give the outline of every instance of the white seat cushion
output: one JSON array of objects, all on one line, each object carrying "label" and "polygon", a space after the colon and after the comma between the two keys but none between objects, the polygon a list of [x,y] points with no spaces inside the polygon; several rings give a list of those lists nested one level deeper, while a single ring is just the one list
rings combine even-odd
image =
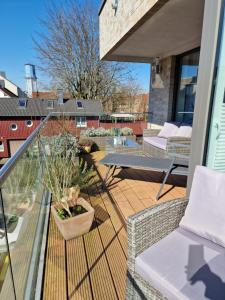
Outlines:
[{"label": "white seat cushion", "polygon": [[146,250],[138,256],[135,261],[135,271],[143,278],[151,284],[154,288],[158,290],[169,300],[187,299],[196,300],[208,299],[225,300],[225,249],[222,247],[185,230],[179,228]]},{"label": "white seat cushion", "polygon": [[190,126],[180,126],[175,134],[175,136],[180,137],[184,137],[191,138],[192,134],[192,127]]},{"label": "white seat cushion", "polygon": [[166,138],[162,138],[157,136],[152,136],[154,137],[144,137],[143,140],[148,143],[152,145],[161,149],[166,150],[167,143],[167,139]]},{"label": "white seat cushion", "polygon": [[176,133],[178,130],[178,126],[177,126],[174,124],[165,122],[164,125],[158,135],[158,137],[167,138],[171,137],[176,135]]},{"label": "white seat cushion", "polygon": [[221,245],[221,246],[225,247],[225,173],[218,172],[202,166],[197,166],[195,170],[192,186],[189,199],[189,202],[185,212],[185,214],[180,223],[180,226],[201,236]]}]

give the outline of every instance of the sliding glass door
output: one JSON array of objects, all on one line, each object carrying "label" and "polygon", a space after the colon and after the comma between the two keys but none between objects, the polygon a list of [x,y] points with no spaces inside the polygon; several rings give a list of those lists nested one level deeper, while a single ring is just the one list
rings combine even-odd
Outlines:
[{"label": "sliding glass door", "polygon": [[192,51],[186,54],[180,55],[177,59],[178,70],[177,75],[178,73],[177,80],[178,84],[177,88],[175,106],[175,121],[192,125],[193,120],[193,116],[195,101],[196,88],[197,84],[197,79],[199,62],[199,58],[200,50]]}]

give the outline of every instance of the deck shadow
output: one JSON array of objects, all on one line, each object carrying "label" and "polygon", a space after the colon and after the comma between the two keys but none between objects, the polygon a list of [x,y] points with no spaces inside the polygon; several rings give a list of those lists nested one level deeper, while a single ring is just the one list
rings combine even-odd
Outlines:
[{"label": "deck shadow", "polygon": [[[127,168],[125,169],[121,169],[119,173],[114,176],[114,178],[124,180],[124,179],[128,179],[140,181],[156,183],[161,184],[163,179],[163,173],[161,172],[132,169]],[[178,175],[169,175],[169,176],[166,183],[175,187],[186,187],[187,182],[187,178],[186,176]]]}]

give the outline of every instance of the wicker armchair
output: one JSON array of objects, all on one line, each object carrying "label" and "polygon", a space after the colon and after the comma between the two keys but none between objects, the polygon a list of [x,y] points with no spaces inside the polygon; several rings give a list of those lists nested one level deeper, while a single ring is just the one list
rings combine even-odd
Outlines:
[{"label": "wicker armchair", "polygon": [[165,299],[165,297],[146,281],[135,272],[135,258],[146,249],[176,229],[185,211],[189,199],[177,199],[154,206],[132,216],[128,218],[127,224],[128,242],[128,268],[127,275],[126,300],[136,299],[141,300],[148,299],[152,300]]},{"label": "wicker armchair", "polygon": [[[143,152],[151,156],[161,157],[163,158],[170,157],[174,157],[174,156],[181,159],[189,157],[190,155],[191,138],[179,137],[171,137],[167,139],[167,141],[166,150],[156,147],[149,143],[145,141],[143,141]],[[148,137],[157,136],[160,131],[159,129],[144,129],[143,133],[143,137]]]}]

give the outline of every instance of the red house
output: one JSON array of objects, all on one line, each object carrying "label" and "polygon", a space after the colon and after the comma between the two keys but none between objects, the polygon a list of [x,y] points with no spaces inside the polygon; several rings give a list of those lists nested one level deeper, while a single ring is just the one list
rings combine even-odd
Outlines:
[{"label": "red house", "polygon": [[92,100],[77,100],[71,99],[67,100],[61,99],[36,99],[14,98],[0,98],[0,159],[12,156],[18,148],[26,139],[47,115],[52,112],[63,112],[68,113],[73,116],[73,124],[71,124],[79,135],[79,133],[82,128],[91,127],[98,127],[99,123],[99,117],[102,113],[102,106],[100,101]]}]

